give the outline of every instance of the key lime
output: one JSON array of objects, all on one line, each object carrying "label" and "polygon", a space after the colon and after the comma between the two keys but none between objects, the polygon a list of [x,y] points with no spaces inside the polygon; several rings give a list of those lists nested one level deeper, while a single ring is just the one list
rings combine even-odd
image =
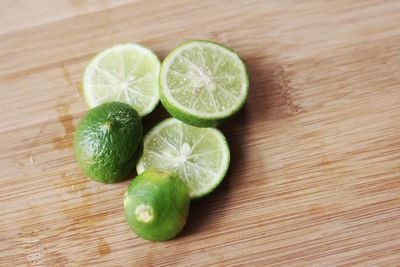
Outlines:
[{"label": "key lime", "polygon": [[96,56],[93,59],[87,66],[84,74],[83,83],[84,94],[86,101],[90,108],[106,102],[115,101],[124,102],[134,107],[140,116],[145,116],[153,110],[159,101],[159,93],[158,82],[160,67],[160,62],[156,55],[149,49],[137,44],[131,43],[116,45],[101,52]]},{"label": "key lime", "polygon": [[125,216],[128,223],[132,230],[139,236],[145,239],[155,241],[161,241],[173,238],[181,231],[185,224],[189,209],[190,199],[186,185],[174,174],[169,171],[165,171],[153,169],[144,172],[135,178],[129,186],[124,198]]},{"label": "key lime", "polygon": [[85,174],[94,180],[106,183],[111,183],[119,181],[127,177],[135,167],[135,158],[139,157],[137,150],[142,139],[142,123],[138,114],[132,107],[127,104],[118,102],[110,102],[98,106],[92,109],[83,117],[78,126],[74,138],[74,148],[76,158],[80,167]]},{"label": "key lime", "polygon": [[144,138],[143,151],[142,155],[137,165],[137,172],[142,173],[145,169],[155,168],[171,170],[187,184],[191,198],[198,198],[207,194],[215,189],[225,176],[230,162],[230,154],[228,145],[224,136],[218,129],[212,128],[201,128],[188,125],[174,118],[170,118],[161,122],[148,132]]},{"label": "key lime", "polygon": [[200,127],[208,127],[215,126],[222,121],[236,113],[243,105],[247,99],[249,83],[245,65],[236,53],[232,50],[219,44],[209,41],[196,40],[186,42],[180,45],[171,52],[168,55],[162,63],[160,75],[160,98],[163,105],[172,116],[188,124]]}]

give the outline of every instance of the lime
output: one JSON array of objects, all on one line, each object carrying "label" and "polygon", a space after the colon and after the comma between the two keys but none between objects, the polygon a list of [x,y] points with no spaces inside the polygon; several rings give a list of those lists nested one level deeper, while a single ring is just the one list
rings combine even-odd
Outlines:
[{"label": "lime", "polygon": [[141,237],[148,240],[159,241],[170,239],[177,235],[181,231],[185,224],[189,209],[190,199],[186,185],[174,174],[169,171],[165,171],[153,169],[144,172],[135,178],[129,186],[124,198],[125,215],[129,225],[136,234]]},{"label": "lime", "polygon": [[163,105],[172,116],[190,125],[201,127],[210,127],[215,126],[226,118],[230,117],[240,109],[247,99],[249,83],[246,68],[244,64],[237,54],[232,50],[219,44],[209,41],[194,40],[186,42],[180,45],[171,52],[168,55],[162,63],[160,75],[160,98]]},{"label": "lime", "polygon": [[118,102],[110,102],[98,106],[92,109],[83,117],[78,126],[74,138],[74,145],[75,155],[80,167],[85,174],[94,180],[106,183],[110,183],[119,181],[127,177],[135,167],[135,158],[139,158],[136,152],[142,139],[142,123],[138,114],[132,107],[127,104]]},{"label": "lime", "polygon": [[188,125],[174,118],[170,118],[163,121],[150,130],[144,138],[144,146],[142,155],[137,165],[137,172],[140,173],[147,169],[155,168],[171,170],[187,184],[191,198],[198,198],[207,194],[215,189],[222,180],[226,173],[229,165],[230,155],[228,144],[223,134],[218,130],[214,128],[201,128]]},{"label": "lime", "polygon": [[90,108],[106,102],[115,101],[124,102],[135,108],[140,116],[144,116],[151,112],[157,104],[159,99],[158,82],[160,67],[160,62],[156,55],[149,49],[137,44],[124,44],[116,45],[101,52],[88,64],[84,73],[83,84],[85,98]]}]

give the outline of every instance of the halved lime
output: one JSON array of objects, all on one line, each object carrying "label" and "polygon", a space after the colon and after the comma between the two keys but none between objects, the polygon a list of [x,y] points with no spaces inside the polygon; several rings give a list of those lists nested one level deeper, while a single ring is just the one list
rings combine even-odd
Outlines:
[{"label": "halved lime", "polygon": [[84,75],[83,84],[84,93],[87,104],[92,108],[103,103],[113,101],[124,102],[136,109],[140,116],[144,116],[151,112],[157,104],[159,99],[159,93],[158,82],[160,67],[160,62],[156,55],[149,49],[138,44],[128,43],[113,46],[99,53],[87,66]]},{"label": "halved lime", "polygon": [[142,155],[137,165],[137,172],[140,173],[147,169],[154,168],[172,170],[187,184],[191,198],[198,198],[207,194],[215,189],[225,176],[230,162],[230,151],[226,140],[224,136],[218,129],[212,128],[201,128],[188,125],[174,118],[170,118],[163,121],[150,130],[144,138],[144,147]]},{"label": "halved lime", "polygon": [[160,75],[160,97],[161,101],[164,106],[172,116],[188,124],[200,127],[208,127],[215,126],[220,122],[236,113],[243,105],[247,99],[249,83],[245,65],[236,53],[232,50],[215,42],[197,40],[186,42],[180,45],[171,52],[168,55],[162,63]]}]

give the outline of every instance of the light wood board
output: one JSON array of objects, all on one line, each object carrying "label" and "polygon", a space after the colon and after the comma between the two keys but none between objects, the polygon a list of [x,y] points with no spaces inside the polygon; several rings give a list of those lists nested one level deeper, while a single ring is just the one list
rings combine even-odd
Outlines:
[{"label": "light wood board", "polygon": [[[203,266],[400,266],[400,1],[150,1],[2,0],[0,8],[0,266]],[[85,65],[99,51],[114,44],[134,41],[150,47],[162,58],[175,46],[186,39],[211,39],[234,48],[246,62],[251,79],[250,95],[246,107],[229,123],[221,127],[229,141],[233,158],[229,173],[222,185],[210,196],[193,203],[187,226],[179,237],[169,242],[153,243],[137,238],[128,228],[123,215],[123,195],[129,181],[111,185],[104,185],[91,181],[80,172],[74,159],[71,142],[77,122],[87,110],[82,95],[80,82]],[[143,121],[147,130],[166,115],[161,106]]]}]

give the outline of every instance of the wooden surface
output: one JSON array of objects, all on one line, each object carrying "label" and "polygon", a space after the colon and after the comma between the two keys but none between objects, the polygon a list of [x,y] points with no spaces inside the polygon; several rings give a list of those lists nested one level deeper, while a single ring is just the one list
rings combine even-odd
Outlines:
[{"label": "wooden surface", "polygon": [[[0,6],[0,167],[0,266],[185,266],[228,266],[240,264],[250,266],[400,266],[400,1],[176,1],[2,0]],[[211,39],[235,48],[247,64],[251,78],[249,101],[242,112],[230,123],[222,127],[230,143],[233,158],[229,174],[216,192],[205,199],[192,203],[188,224],[180,236],[170,242],[154,243],[137,238],[129,229],[124,219],[122,198],[129,181],[111,185],[98,184],[83,176],[74,159],[71,142],[75,127],[87,108],[84,103],[80,82],[85,64],[100,50],[114,44],[135,41],[150,47],[162,58],[181,41],[193,38]],[[146,130],[166,115],[160,106],[145,122]]]}]

